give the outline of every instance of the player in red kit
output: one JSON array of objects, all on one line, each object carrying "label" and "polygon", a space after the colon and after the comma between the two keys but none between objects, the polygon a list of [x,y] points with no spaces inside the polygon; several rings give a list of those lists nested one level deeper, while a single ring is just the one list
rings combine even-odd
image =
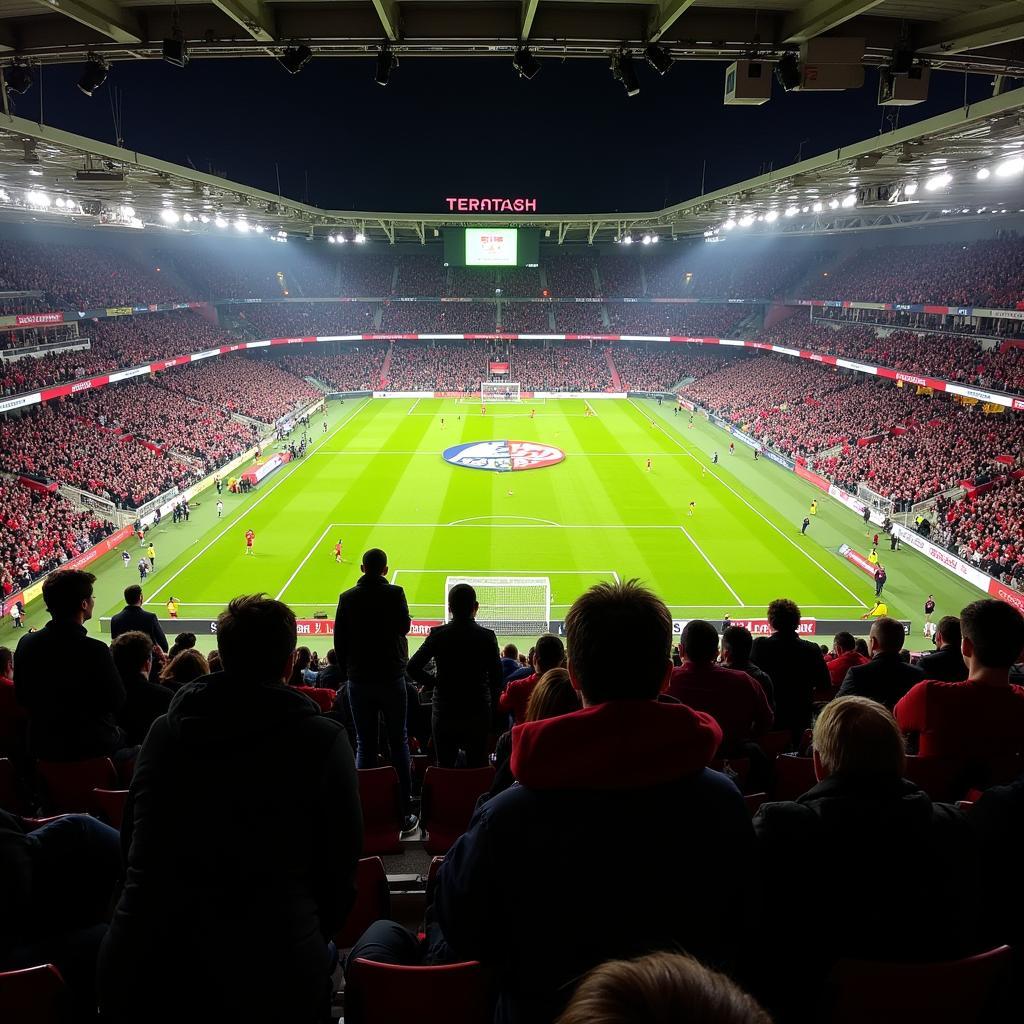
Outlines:
[{"label": "player in red kit", "polygon": [[340,563],[344,561],[342,554],[343,543],[340,537],[335,546],[334,551],[336,563]]},{"label": "player in red kit", "polygon": [[255,535],[254,531],[252,529],[248,529],[245,534],[246,548],[246,555],[253,556],[253,547]]}]

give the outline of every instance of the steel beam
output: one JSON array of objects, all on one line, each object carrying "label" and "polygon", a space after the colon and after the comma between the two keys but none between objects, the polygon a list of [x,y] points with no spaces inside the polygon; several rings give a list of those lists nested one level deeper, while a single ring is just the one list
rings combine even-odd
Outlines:
[{"label": "steel beam", "polygon": [[865,13],[880,4],[884,0],[809,0],[805,4],[789,13],[782,22],[782,42],[802,42],[826,33],[849,20]]},{"label": "steel beam", "polygon": [[916,52],[941,54],[961,52],[1014,41],[1024,38],[1024,2],[1015,0],[996,6],[977,10],[922,27],[913,35]]},{"label": "steel beam", "polygon": [[371,0],[381,22],[385,34],[390,41],[397,41],[400,37],[400,17],[398,3],[394,0]]},{"label": "steel beam", "polygon": [[521,13],[519,39],[523,42],[527,41],[532,30],[533,24],[536,14],[539,0],[522,0],[521,5]]},{"label": "steel beam", "polygon": [[273,14],[262,0],[210,0],[213,4],[244,29],[255,41],[271,43],[275,41],[276,34]]},{"label": "steel beam", "polygon": [[115,42],[121,43],[136,44],[142,42],[143,36],[137,20],[133,14],[121,8],[110,0],[33,0],[40,6],[52,12],[59,13],[89,28]]},{"label": "steel beam", "polygon": [[659,0],[648,21],[647,41],[652,42],[657,42],[682,14],[692,6],[695,0]]}]

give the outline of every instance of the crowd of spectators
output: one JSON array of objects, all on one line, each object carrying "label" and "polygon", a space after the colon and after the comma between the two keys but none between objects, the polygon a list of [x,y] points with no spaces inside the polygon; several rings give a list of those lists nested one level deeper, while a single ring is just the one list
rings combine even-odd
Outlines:
[{"label": "crowd of spectators", "polygon": [[732,305],[676,304],[641,304],[607,303],[605,307],[608,315],[611,333],[619,334],[653,336],[736,337],[735,330],[746,314],[743,306]]},{"label": "crowd of spectators", "polygon": [[548,257],[541,262],[550,295],[557,297],[590,297],[598,294],[595,276],[595,264],[592,256],[586,255],[567,255],[559,253]]},{"label": "crowd of spectators", "polygon": [[287,351],[280,361],[281,368],[297,377],[312,378],[340,391],[349,390],[377,390],[382,386],[381,373],[388,346],[388,342],[365,342],[339,345],[336,351],[332,350],[330,354],[321,347],[321,351]]},{"label": "crowd of spectators", "polygon": [[519,382],[525,391],[608,391],[613,386],[605,346],[599,343],[579,342],[518,342],[511,345],[510,379]]},{"label": "crowd of spectators", "polygon": [[481,381],[488,378],[489,344],[478,342],[437,344],[426,342],[400,342],[394,343],[389,372],[389,389],[398,391],[409,390],[433,390],[449,392],[479,393]]},{"label": "crowd of spectators", "polygon": [[494,298],[500,287],[498,270],[490,267],[450,267],[445,294],[458,297]]},{"label": "crowd of spectators", "polygon": [[500,304],[501,332],[519,334],[546,334],[555,333],[550,323],[550,308],[548,304],[540,303],[510,302],[505,301]]},{"label": "crowd of spectators", "polygon": [[644,283],[641,262],[635,259],[628,253],[624,256],[620,253],[611,256],[599,255],[597,261],[597,267],[600,280],[600,295],[607,297],[638,297],[644,295]]},{"label": "crowd of spectators", "polygon": [[372,333],[376,330],[375,323],[378,308],[377,304],[351,302],[333,303],[279,303],[243,306],[238,309],[238,323],[254,338],[262,339],[282,337],[331,336],[358,333]]},{"label": "crowd of spectators", "polygon": [[801,248],[797,251],[781,251],[761,245],[744,246],[730,239],[712,246],[699,244],[680,247],[671,247],[655,256],[648,257],[645,269],[648,297],[688,297],[708,299],[732,299],[763,300],[795,297],[800,285],[827,256],[826,250]]},{"label": "crowd of spectators", "polygon": [[603,305],[596,303],[557,303],[552,306],[556,333],[565,334],[607,334],[611,333],[602,314]]},{"label": "crowd of spectators", "polygon": [[406,255],[397,261],[398,274],[394,289],[395,295],[404,296],[438,297],[446,294],[447,269],[437,256],[417,255]]},{"label": "crowd of spectators", "polygon": [[693,344],[617,343],[611,347],[611,353],[624,390],[664,391],[689,378],[698,379],[722,369],[722,365],[736,357],[730,351]]}]

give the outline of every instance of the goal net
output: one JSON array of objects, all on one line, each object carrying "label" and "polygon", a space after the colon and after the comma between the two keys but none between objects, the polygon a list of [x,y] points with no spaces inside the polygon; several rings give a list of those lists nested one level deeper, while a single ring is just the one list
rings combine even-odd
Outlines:
[{"label": "goal net", "polygon": [[445,580],[445,622],[449,621],[448,594],[455,585],[466,583],[474,588],[479,606],[476,622],[493,630],[500,636],[535,636],[550,630],[550,580],[546,577],[484,577],[450,576]]},{"label": "goal net", "polygon": [[503,381],[482,381],[481,386],[481,403],[486,404],[490,402],[520,402],[520,383]]}]

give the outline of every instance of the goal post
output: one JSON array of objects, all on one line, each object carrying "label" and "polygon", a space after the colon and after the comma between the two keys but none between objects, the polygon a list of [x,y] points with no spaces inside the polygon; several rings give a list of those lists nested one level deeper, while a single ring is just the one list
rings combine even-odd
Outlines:
[{"label": "goal post", "polygon": [[448,576],[445,581],[444,621],[450,621],[448,596],[453,587],[459,584],[469,584],[474,588],[479,606],[476,621],[501,636],[534,636],[547,632],[550,628],[551,593],[549,577],[508,577]]},{"label": "goal post", "polygon": [[481,381],[481,404],[501,402],[519,402],[521,398],[521,386],[519,382],[497,381]]}]

